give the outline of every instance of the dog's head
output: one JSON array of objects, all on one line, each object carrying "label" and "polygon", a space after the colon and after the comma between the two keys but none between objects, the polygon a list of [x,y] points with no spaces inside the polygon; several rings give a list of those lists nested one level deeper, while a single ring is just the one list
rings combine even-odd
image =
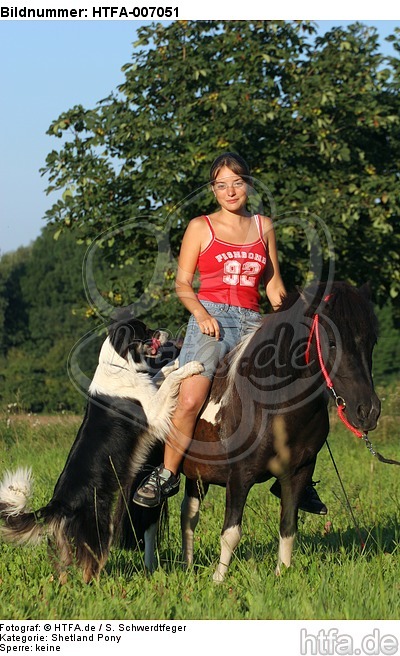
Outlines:
[{"label": "dog's head", "polygon": [[145,357],[154,357],[157,355],[159,347],[166,342],[168,335],[166,332],[149,328],[145,323],[135,318],[128,314],[118,316],[116,321],[109,327],[108,333],[110,342],[117,353],[123,358],[127,360],[129,353],[135,363],[143,362]]}]

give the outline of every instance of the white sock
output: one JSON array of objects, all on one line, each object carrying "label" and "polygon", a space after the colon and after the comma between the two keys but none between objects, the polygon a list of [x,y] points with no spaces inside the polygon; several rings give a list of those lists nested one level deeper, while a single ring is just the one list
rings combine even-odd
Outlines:
[{"label": "white sock", "polygon": [[172,474],[172,472],[163,466],[163,469],[159,471],[159,477],[166,481],[169,479]]}]

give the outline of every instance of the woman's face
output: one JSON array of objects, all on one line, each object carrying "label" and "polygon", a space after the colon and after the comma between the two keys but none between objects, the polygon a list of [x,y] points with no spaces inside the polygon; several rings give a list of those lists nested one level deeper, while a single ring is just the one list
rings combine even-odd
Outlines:
[{"label": "woman's face", "polygon": [[218,173],[212,186],[213,192],[218,202],[222,208],[234,213],[241,213],[246,204],[248,196],[248,190],[246,182],[238,175],[226,166],[223,166]]}]

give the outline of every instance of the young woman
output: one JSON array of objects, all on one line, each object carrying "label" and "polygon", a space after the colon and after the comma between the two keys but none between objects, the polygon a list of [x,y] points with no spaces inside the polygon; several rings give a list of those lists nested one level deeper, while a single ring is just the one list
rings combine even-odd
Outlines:
[{"label": "young woman", "polygon": [[[164,460],[140,486],[134,496],[135,503],[147,507],[157,506],[166,498],[177,493],[179,489],[179,469],[183,456],[191,441],[197,417],[208,395],[218,362],[229,351],[247,334],[259,326],[261,319],[259,308],[259,286],[263,280],[268,299],[273,309],[277,309],[286,293],[280,273],[275,235],[271,219],[260,215],[251,215],[247,209],[248,194],[252,184],[249,168],[243,158],[234,153],[223,153],[212,163],[210,174],[211,188],[220,209],[207,216],[200,216],[191,220],[184,235],[179,258],[176,285],[178,297],[191,314],[185,339],[179,359],[181,364],[198,359],[204,366],[204,373],[182,381],[177,406],[173,419],[173,429],[165,445]],[[310,484],[303,509],[325,515],[326,509]],[[196,269],[199,273],[200,287],[197,295],[192,287]],[[279,496],[279,489],[275,483],[272,491]]]}]

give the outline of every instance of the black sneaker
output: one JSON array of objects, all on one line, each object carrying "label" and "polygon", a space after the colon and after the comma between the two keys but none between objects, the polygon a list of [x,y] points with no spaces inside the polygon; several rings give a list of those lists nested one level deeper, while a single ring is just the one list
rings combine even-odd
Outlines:
[{"label": "black sneaker", "polygon": [[180,477],[176,476],[161,464],[144,480],[133,496],[133,502],[143,507],[152,508],[161,504],[165,499],[179,493]]},{"label": "black sneaker", "polygon": [[[299,509],[313,514],[326,515],[328,511],[327,507],[320,499],[315,489],[316,482],[313,482],[306,487],[299,504]],[[277,497],[281,499],[281,489],[279,481],[277,479],[269,490]]]}]

